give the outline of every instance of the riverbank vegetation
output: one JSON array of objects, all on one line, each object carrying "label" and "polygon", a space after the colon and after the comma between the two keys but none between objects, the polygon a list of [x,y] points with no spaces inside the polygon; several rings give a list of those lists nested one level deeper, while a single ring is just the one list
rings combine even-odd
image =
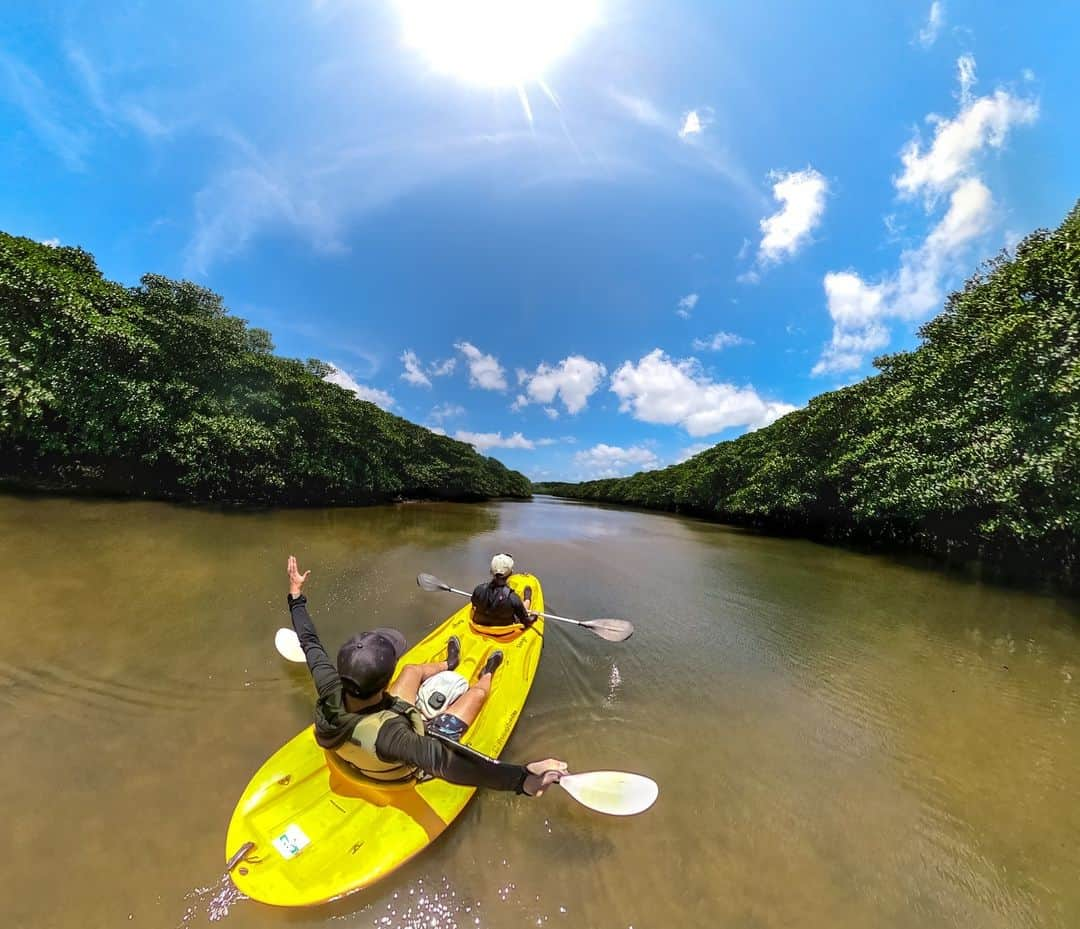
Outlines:
[{"label": "riverbank vegetation", "polygon": [[15,486],[204,501],[289,504],[361,504],[404,498],[470,499],[529,495],[529,480],[462,442],[440,436],[385,411],[324,379],[331,368],[318,360],[303,362],[275,356],[269,334],[228,313],[218,295],[196,285],[150,274],[132,289],[104,279],[91,255],[79,248],[50,246],[0,233],[0,478]]},{"label": "riverbank vegetation", "polygon": [[718,445],[681,464],[628,477],[573,484],[534,484],[536,492],[690,513],[738,524],[826,539],[877,543],[999,565],[1012,573],[1052,578],[1074,585],[1080,580],[1080,205],[1056,231],[1035,231],[1016,247],[1014,255],[994,258],[948,299],[944,312],[921,328],[919,348],[875,359],[879,373],[851,386],[820,395],[768,427]]}]

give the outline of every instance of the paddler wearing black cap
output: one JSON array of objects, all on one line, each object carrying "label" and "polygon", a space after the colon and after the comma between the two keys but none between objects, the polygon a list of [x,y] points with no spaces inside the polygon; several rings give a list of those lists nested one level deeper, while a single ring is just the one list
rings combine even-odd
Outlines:
[{"label": "paddler wearing black cap", "polygon": [[[335,665],[320,641],[306,607],[307,598],[301,591],[311,571],[300,573],[294,556],[288,557],[289,612],[319,696],[315,708],[315,736],[320,747],[331,750],[367,778],[388,783],[409,780],[422,771],[456,784],[512,791],[538,797],[568,769],[564,762],[551,758],[519,766],[456,751],[439,739],[427,734],[423,718],[415,705],[417,690],[426,678],[456,666],[459,644],[454,636],[448,643],[447,661],[404,667],[392,687],[387,688],[407,644],[398,630],[380,628],[354,636],[340,648]],[[435,726],[443,737],[458,741],[482,708],[503,655],[497,651],[491,655],[477,682],[446,711],[427,723],[428,730]]]}]

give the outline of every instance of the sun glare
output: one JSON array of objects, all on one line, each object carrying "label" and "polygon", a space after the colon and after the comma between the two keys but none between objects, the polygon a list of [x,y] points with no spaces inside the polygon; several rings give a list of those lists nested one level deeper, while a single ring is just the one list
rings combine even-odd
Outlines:
[{"label": "sun glare", "polygon": [[469,83],[486,86],[520,86],[532,82],[542,82],[552,65],[571,50],[575,42],[597,19],[599,3],[595,0],[398,0],[403,22],[406,42],[424,54],[433,69]]}]

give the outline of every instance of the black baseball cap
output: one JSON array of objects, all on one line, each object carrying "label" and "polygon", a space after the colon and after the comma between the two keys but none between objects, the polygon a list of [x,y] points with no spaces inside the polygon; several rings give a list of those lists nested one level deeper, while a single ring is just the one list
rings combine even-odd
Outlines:
[{"label": "black baseball cap", "polygon": [[386,687],[393,675],[398,660],[406,649],[406,640],[398,630],[387,628],[379,628],[352,637],[340,647],[337,658],[337,668],[346,690],[354,696],[362,699],[373,696]]}]

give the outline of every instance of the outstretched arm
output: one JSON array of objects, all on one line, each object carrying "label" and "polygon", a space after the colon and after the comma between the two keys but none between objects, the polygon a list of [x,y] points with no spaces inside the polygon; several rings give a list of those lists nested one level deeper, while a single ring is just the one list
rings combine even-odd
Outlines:
[{"label": "outstretched arm", "polygon": [[538,796],[566,770],[566,764],[553,759],[522,765],[501,762],[459,745],[451,746],[435,737],[418,735],[405,719],[389,721],[381,728],[376,743],[376,754],[384,761],[409,763],[432,775],[460,785],[526,793],[530,796]]},{"label": "outstretched arm", "polygon": [[310,574],[310,570],[301,574],[294,556],[289,556],[287,567],[289,582],[288,602],[292,624],[303,650],[319,696],[323,696],[340,685],[340,680],[335,665],[331,660],[321,642],[306,608],[307,597],[302,593],[303,585]]}]

